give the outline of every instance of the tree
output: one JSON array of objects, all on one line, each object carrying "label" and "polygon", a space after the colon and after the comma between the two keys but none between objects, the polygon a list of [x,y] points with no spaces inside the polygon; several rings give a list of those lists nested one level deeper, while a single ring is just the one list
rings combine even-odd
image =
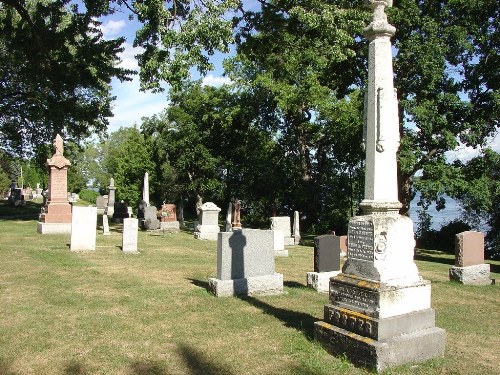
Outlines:
[{"label": "tree", "polygon": [[[499,29],[500,9],[496,0],[465,1],[402,0],[388,11],[390,20],[397,28],[394,43],[397,53],[395,59],[395,83],[400,101],[400,130],[402,137],[399,160],[400,199],[404,205],[403,212],[407,213],[415,188],[423,191],[422,198],[428,202],[436,200],[438,209],[444,207],[444,196],[459,179],[456,169],[448,162],[445,153],[456,148],[461,143],[467,146],[478,147],[484,146],[488,138],[498,131],[499,123],[500,96],[498,92],[500,73],[499,46]],[[419,170],[424,177],[415,183],[414,176]]]},{"label": "tree", "polygon": [[40,1],[1,0],[0,8],[0,148],[19,155],[32,153],[36,145],[49,144],[58,132],[67,140],[72,139],[79,140],[92,134],[104,132],[108,123],[107,117],[112,116],[110,86],[111,78],[116,77],[121,80],[126,80],[131,71],[119,68],[116,64],[124,39],[104,40],[96,18],[109,12],[109,5],[104,7],[104,2],[85,2],[86,8],[83,12],[68,0]]},{"label": "tree", "polygon": [[142,199],[142,192],[144,173],[149,172],[151,180],[155,179],[152,147],[148,139],[141,134],[137,128],[133,127],[129,128],[121,128],[110,135],[104,148],[104,155],[103,159],[104,167],[110,177],[114,178],[116,189],[116,201],[122,200],[130,205],[134,205]]}]

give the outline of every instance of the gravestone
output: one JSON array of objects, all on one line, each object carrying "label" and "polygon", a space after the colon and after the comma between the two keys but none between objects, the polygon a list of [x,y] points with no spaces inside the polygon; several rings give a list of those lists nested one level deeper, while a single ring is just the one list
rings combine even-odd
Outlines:
[{"label": "gravestone", "polygon": [[476,231],[466,231],[456,235],[455,250],[455,266],[449,269],[449,276],[450,280],[465,284],[487,285],[493,283],[490,279],[490,265],[484,263],[484,234]]},{"label": "gravestone", "polygon": [[68,167],[72,164],[64,156],[63,140],[58,133],[54,141],[54,153],[51,158],[47,160],[46,165],[49,172],[49,185],[46,204],[43,208],[43,212],[40,216],[37,225],[37,232],[43,234],[50,234],[71,233],[71,213],[72,207],[68,201],[67,180]]},{"label": "gravestone", "polygon": [[94,251],[96,247],[97,214],[97,207],[84,207],[76,206],[73,207],[71,227],[70,250],[73,251]]},{"label": "gravestone", "polygon": [[112,233],[110,233],[108,217],[106,214],[104,214],[102,215],[103,227],[103,235],[109,235]]},{"label": "gravestone", "polygon": [[314,336],[328,352],[346,357],[356,364],[379,371],[402,364],[426,360],[444,354],[445,331],[435,326],[435,314],[431,306],[431,291],[430,282],[422,279],[413,260],[415,242],[412,219],[398,214],[402,204],[398,201],[397,165],[397,153],[399,146],[399,131],[398,104],[393,82],[391,35],[395,35],[395,28],[387,22],[385,8],[392,6],[392,0],[365,0],[365,4],[372,10],[372,22],[364,31],[365,37],[369,40],[368,77],[365,97],[363,143],[366,155],[364,200],[359,204],[364,215],[351,218],[348,225],[348,238],[347,259],[340,274],[330,279],[329,303],[324,308],[324,319],[315,323]]},{"label": "gravestone", "polygon": [[123,221],[122,247],[122,251],[126,253],[138,253],[137,247],[138,237],[138,219],[132,218],[124,218]]},{"label": "gravestone", "polygon": [[110,181],[108,188],[108,193],[107,212],[108,216],[112,217],[114,213],[115,196],[116,192],[116,188],[114,185],[114,180],[111,176]]},{"label": "gravestone", "polygon": [[300,215],[298,211],[295,211],[294,214],[293,231],[294,245],[299,245],[300,243],[301,238],[300,231]]},{"label": "gravestone", "polygon": [[160,217],[160,229],[172,232],[178,232],[180,229],[180,225],[176,215],[176,204],[169,204],[163,203],[158,213]]},{"label": "gravestone", "polygon": [[184,204],[182,200],[181,200],[179,205],[178,212],[178,219],[180,227],[184,227],[185,226],[184,215]]},{"label": "gravestone", "polygon": [[145,203],[146,201],[146,205],[149,206],[149,177],[148,172],[145,172],[143,183],[143,195],[142,199]]},{"label": "gravestone", "polygon": [[344,236],[339,236],[339,244],[341,252],[341,257],[345,257],[347,254],[347,236],[343,235]]},{"label": "gravestone", "polygon": [[291,230],[290,217],[286,216],[276,216],[270,218],[271,222],[271,230],[281,231],[283,233],[284,239],[284,243],[286,246],[289,245],[294,245],[294,239],[291,235]]},{"label": "gravestone", "polygon": [[273,230],[273,240],[275,255],[277,257],[288,257],[289,255],[288,251],[285,247],[284,237],[283,232],[282,232],[278,230]]},{"label": "gravestone", "polygon": [[144,208],[144,229],[149,230],[155,230],[160,229],[160,222],[157,217],[157,210],[155,206],[149,206]]},{"label": "gravestone", "polygon": [[338,239],[340,237],[333,235],[323,235],[314,238],[314,272],[307,272],[307,285],[320,292],[328,292],[330,278],[336,276],[340,273],[340,255],[341,253]]},{"label": "gravestone", "polygon": [[226,217],[226,219],[224,231],[227,232],[231,232],[232,230],[232,202],[229,202]]},{"label": "gravestone", "polygon": [[128,209],[128,205],[122,201],[120,202],[116,202],[114,203],[113,214],[112,219],[118,222],[126,218],[130,218],[130,214]]},{"label": "gravestone", "polygon": [[105,201],[103,196],[99,196],[97,197],[96,198],[96,204],[97,212],[99,215],[103,215],[106,206]]},{"label": "gravestone", "polygon": [[205,202],[200,208],[199,224],[195,227],[194,238],[202,240],[212,240],[216,241],[218,237],[217,236],[220,231],[218,223],[218,216],[221,209],[212,202]]},{"label": "gravestone", "polygon": [[241,221],[241,201],[237,198],[235,198],[232,205],[232,228],[233,230],[237,230],[242,228]]},{"label": "gravestone", "polygon": [[218,297],[242,295],[279,294],[283,292],[283,275],[275,272],[273,241],[273,233],[269,230],[243,229],[230,232],[222,232],[218,234],[217,259],[217,278],[209,278],[209,290]]}]

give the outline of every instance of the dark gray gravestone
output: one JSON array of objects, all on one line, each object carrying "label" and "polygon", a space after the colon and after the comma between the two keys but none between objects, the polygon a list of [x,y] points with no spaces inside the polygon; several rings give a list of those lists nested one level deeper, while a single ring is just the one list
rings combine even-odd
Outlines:
[{"label": "dark gray gravestone", "polygon": [[340,243],[337,236],[333,235],[323,235],[314,238],[314,272],[325,272],[336,271],[340,270]]},{"label": "dark gray gravestone", "polygon": [[155,206],[149,206],[144,208],[144,228],[148,230],[155,230],[160,228],[160,222],[157,218],[157,210]]},{"label": "dark gray gravestone", "polygon": [[115,202],[114,204],[114,208],[113,219],[119,219],[128,218],[130,217],[127,204],[123,202]]}]

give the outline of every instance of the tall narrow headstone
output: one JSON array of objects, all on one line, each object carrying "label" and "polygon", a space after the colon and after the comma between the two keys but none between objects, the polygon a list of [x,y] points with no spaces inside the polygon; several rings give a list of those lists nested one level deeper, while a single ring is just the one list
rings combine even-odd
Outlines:
[{"label": "tall narrow headstone", "polygon": [[217,278],[209,278],[209,288],[217,297],[241,295],[272,294],[278,294],[283,292],[283,275],[275,272],[275,268],[272,230],[241,229],[230,232],[222,232],[218,234],[217,265]]},{"label": "tall narrow headstone", "polygon": [[410,362],[426,360],[444,354],[445,331],[435,326],[435,314],[430,303],[431,290],[430,282],[422,279],[413,260],[415,242],[411,218],[399,215],[400,204],[398,200],[396,152],[399,146],[399,130],[398,105],[393,80],[391,36],[395,34],[395,28],[387,22],[385,8],[392,5],[392,0],[365,0],[365,4],[372,9],[372,21],[363,33],[369,39],[368,83],[364,109],[365,125],[363,140],[366,152],[365,197],[361,204],[364,215],[351,218],[348,227],[348,255],[341,274],[330,279],[329,304],[325,306],[324,321],[315,322],[315,336],[329,352],[345,356],[355,363],[380,371],[390,367]]},{"label": "tall narrow headstone", "polygon": [[67,181],[67,177],[68,169],[71,164],[69,160],[64,157],[63,141],[59,133],[54,140],[54,153],[51,158],[47,160],[46,165],[49,172],[49,186],[46,204],[40,217],[37,227],[37,231],[42,234],[67,233],[71,232],[71,217],[72,208],[68,200]]},{"label": "tall narrow headstone", "polygon": [[490,265],[484,263],[484,237],[483,233],[475,231],[466,231],[456,235],[455,250],[455,266],[449,269],[449,277],[451,281],[455,281],[464,284],[468,284],[487,285],[493,283],[490,279]]},{"label": "tall narrow headstone", "polygon": [[294,244],[299,246],[301,238],[300,231],[300,215],[298,211],[295,211],[294,214],[293,230]]},{"label": "tall narrow headstone", "polygon": [[105,214],[102,215],[103,227],[103,235],[110,235],[109,223],[108,216]]},{"label": "tall narrow headstone", "polygon": [[143,187],[143,201],[145,201],[147,206],[149,206],[149,177],[148,172],[145,172],[144,176]]},{"label": "tall narrow headstone", "polygon": [[237,198],[235,198],[233,202],[232,219],[232,228],[237,230],[237,229],[242,229],[240,213],[241,215],[241,201]]},{"label": "tall narrow headstone", "polygon": [[123,221],[122,249],[123,252],[130,253],[138,253],[137,247],[138,237],[138,219],[132,218],[124,218]]},{"label": "tall narrow headstone", "polygon": [[106,211],[108,216],[112,217],[114,213],[114,209],[115,199],[116,188],[114,185],[114,180],[115,179],[111,178],[110,179],[108,190],[108,196],[107,209]]},{"label": "tall narrow headstone", "polygon": [[229,202],[226,216],[225,229],[225,230],[223,231],[228,232],[232,231],[232,202]]},{"label": "tall narrow headstone", "polygon": [[73,209],[71,227],[70,250],[73,251],[94,251],[96,247],[97,214],[97,207],[83,207],[75,206]]}]

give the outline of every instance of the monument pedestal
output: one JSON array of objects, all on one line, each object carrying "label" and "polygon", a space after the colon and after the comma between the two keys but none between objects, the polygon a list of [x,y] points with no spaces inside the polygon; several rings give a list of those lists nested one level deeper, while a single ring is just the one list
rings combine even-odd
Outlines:
[{"label": "monument pedestal", "polygon": [[179,221],[161,221],[160,224],[160,229],[165,231],[174,232],[179,232],[180,230],[180,226]]},{"label": "monument pedestal", "polygon": [[312,288],[319,292],[324,292],[329,293],[330,278],[338,275],[341,271],[331,271],[329,272],[307,272],[307,286]]},{"label": "monument pedestal", "polygon": [[257,295],[274,295],[283,293],[283,274],[276,273],[273,275],[258,276],[238,279],[223,280],[214,278],[208,278],[209,287],[210,291],[217,297],[230,297],[240,295],[246,295],[250,296]]},{"label": "monument pedestal", "polygon": [[490,278],[490,264],[479,264],[477,265],[468,266],[462,267],[454,266],[449,269],[449,275],[450,281],[454,281],[458,282],[462,284],[477,285],[489,285],[493,282]]}]

